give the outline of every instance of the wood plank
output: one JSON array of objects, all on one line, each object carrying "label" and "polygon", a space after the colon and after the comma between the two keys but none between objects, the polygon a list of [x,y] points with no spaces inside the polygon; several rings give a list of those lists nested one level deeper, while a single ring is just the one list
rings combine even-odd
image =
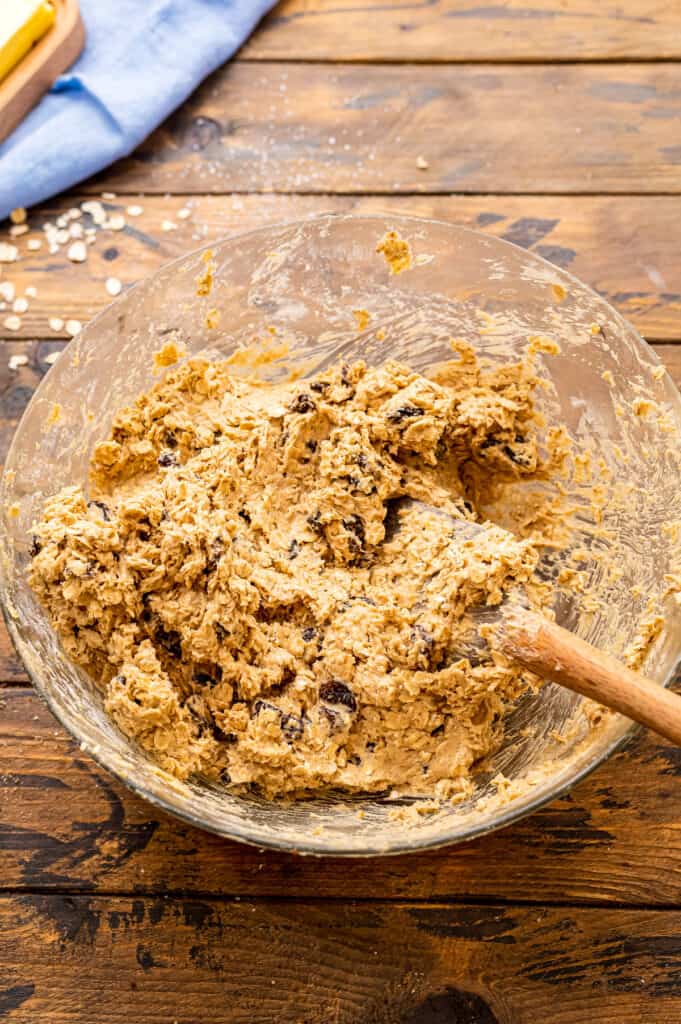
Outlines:
[{"label": "wood plank", "polygon": [[477,4],[467,0],[439,0],[393,3],[363,0],[287,0],[277,5],[239,55],[241,60],[402,61],[563,61],[679,58],[681,54],[681,10],[677,4],[655,0],[609,0],[596,6],[591,0],[570,0],[569,5],[558,0],[507,0],[503,3]]},{"label": "wood plank", "polygon": [[[130,156],[88,187],[152,193],[296,192],[305,193],[424,192],[681,193],[681,66],[675,64],[431,66],[236,63],[217,72],[187,103]],[[430,163],[427,171],[416,167],[419,154]]]},{"label": "wood plank", "polygon": [[313,898],[468,899],[676,906],[681,899],[681,808],[678,795],[681,760],[680,750],[643,733],[565,797],[506,830],[457,847],[402,857],[357,860],[319,859],[265,852],[214,837],[170,818],[131,794],[83,754],[29,689],[4,691],[0,719],[0,889],[54,891],[242,896]]},{"label": "wood plank", "polygon": [[[39,381],[49,368],[48,358],[54,353],[63,350],[65,341],[5,341],[0,351],[0,464],[4,461],[15,429]],[[15,652],[3,622],[0,618],[0,685],[28,682],[27,676]],[[656,350],[665,363],[677,385],[681,388],[681,345],[654,345]],[[24,364],[11,369],[13,357],[27,360]],[[75,288],[65,288],[66,295],[71,293]],[[61,275],[57,280],[62,281]]]},{"label": "wood plank", "polygon": [[[281,221],[309,217],[325,212],[354,212],[360,214],[408,214],[456,222],[516,242],[576,274],[607,298],[647,337],[657,339],[681,338],[681,249],[670,226],[679,218],[681,207],[677,197],[441,196],[268,196],[132,197],[104,201],[109,212],[121,212],[128,217],[124,232],[100,230],[85,264],[70,263],[64,250],[50,255],[45,244],[38,253],[27,250],[28,241],[43,237],[40,228],[83,200],[83,194],[62,199],[31,212],[29,222],[33,230],[16,241],[21,259],[4,267],[4,276],[22,295],[26,287],[37,286],[38,292],[23,320],[18,337],[50,336],[49,317],[86,321],[110,301],[104,281],[113,275],[128,285],[154,272],[161,264],[196,247],[228,235]],[[124,213],[131,202],[144,208],[141,216],[130,217]],[[178,226],[176,230],[162,231],[164,219]],[[183,208],[192,211],[188,219],[177,218]],[[0,234],[0,241],[10,241],[6,228]]]},{"label": "wood plank", "polygon": [[538,1019],[550,1024],[674,1024],[681,1021],[681,912],[458,906],[332,904],[301,902],[222,903],[212,900],[122,899],[35,895],[0,899],[0,960],[3,966],[0,1012],[18,1024],[92,1024],[95,1005],[98,1024],[133,1020],[138,1024],[303,1024],[438,1024],[534,1024]]}]

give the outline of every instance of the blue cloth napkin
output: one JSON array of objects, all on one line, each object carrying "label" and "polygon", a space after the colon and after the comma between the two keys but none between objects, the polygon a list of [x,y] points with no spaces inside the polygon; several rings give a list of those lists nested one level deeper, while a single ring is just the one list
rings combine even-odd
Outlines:
[{"label": "blue cloth napkin", "polygon": [[29,207],[89,177],[130,152],[191,93],[202,79],[232,56],[275,0],[81,0],[80,6],[86,30],[86,44],[82,55],[0,147],[0,218],[5,218],[14,207]]}]

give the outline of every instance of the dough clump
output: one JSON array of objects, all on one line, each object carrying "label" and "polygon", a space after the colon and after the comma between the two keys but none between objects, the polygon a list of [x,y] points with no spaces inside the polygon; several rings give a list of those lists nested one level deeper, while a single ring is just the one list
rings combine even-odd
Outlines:
[{"label": "dough clump", "polygon": [[[511,587],[522,585],[532,605],[545,599],[545,588],[533,576],[539,552],[531,535],[519,539],[491,522],[467,541],[454,538],[449,516],[425,516],[399,502],[407,495],[461,519],[485,522],[480,503],[499,488],[548,475],[547,457],[540,454],[534,399],[539,379],[532,359],[496,367],[480,364],[468,345],[456,344],[457,357],[427,378],[400,363],[338,365],[309,379],[277,386],[235,377],[228,363],[191,358],[116,415],[109,437],[94,449],[89,487],[69,486],[48,501],[36,530],[29,579],[61,638],[66,654],[91,674],[115,723],[174,776],[198,775],[273,797],[327,790],[392,791],[456,799],[470,793],[473,767],[500,743],[505,712],[533,680],[480,641],[469,612],[478,606],[497,604]],[[399,530],[391,521],[401,507]]]}]

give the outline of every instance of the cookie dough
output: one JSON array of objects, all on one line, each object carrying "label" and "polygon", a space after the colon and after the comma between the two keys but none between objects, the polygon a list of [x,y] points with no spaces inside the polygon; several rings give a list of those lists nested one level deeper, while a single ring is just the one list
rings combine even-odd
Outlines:
[{"label": "cookie dough", "polygon": [[484,498],[516,481],[546,477],[552,467],[540,450],[534,396],[539,381],[532,358],[499,367],[480,365],[471,349],[459,342],[454,359],[428,378],[399,363],[339,365],[310,379],[275,386],[233,376],[228,363],[191,358],[117,415],[108,438],[93,450],[89,488],[68,487],[49,500],[36,530],[29,578],[71,658],[89,672],[103,692],[106,708],[120,728],[179,779],[195,774],[236,787],[252,787],[268,797],[325,790],[405,792],[456,799],[470,792],[473,767],[499,743],[508,706],[535,680],[481,643],[469,613],[481,605],[497,603],[510,588],[523,585],[531,604],[546,600],[546,587],[533,576],[538,554],[532,535],[519,539],[491,523],[470,543],[454,543],[449,518],[435,515],[428,523],[404,510],[399,531],[390,523],[400,498],[410,495],[459,517],[484,521]]}]

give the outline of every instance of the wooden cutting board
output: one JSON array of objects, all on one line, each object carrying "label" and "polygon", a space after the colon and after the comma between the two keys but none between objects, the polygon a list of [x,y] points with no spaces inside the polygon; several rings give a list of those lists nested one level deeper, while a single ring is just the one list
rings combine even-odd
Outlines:
[{"label": "wooden cutting board", "polygon": [[0,84],[0,141],[5,139],[51,86],[58,76],[69,67],[82,51],[85,40],[85,32],[78,5],[78,0],[53,0],[56,10],[56,22]]}]

